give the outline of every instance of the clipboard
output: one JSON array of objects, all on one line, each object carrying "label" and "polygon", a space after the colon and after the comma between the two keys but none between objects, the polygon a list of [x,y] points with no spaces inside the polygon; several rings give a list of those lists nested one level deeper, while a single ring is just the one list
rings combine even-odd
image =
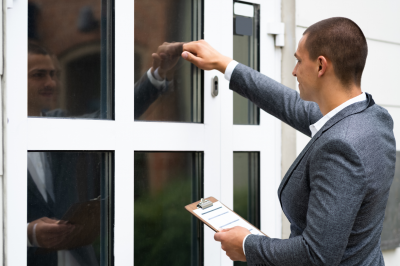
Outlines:
[{"label": "clipboard", "polygon": [[65,221],[72,224],[80,226],[80,230],[75,233],[70,235],[70,242],[74,244],[71,244],[76,247],[89,245],[93,243],[95,239],[99,236],[100,232],[100,208],[101,202],[100,197],[89,201],[77,203],[73,204],[67,211],[62,218],[61,221]]},{"label": "clipboard", "polygon": [[[202,213],[206,213],[215,210],[217,210],[217,208],[212,208],[213,206],[217,206],[217,204],[220,204],[230,212],[232,212],[229,214],[233,216],[235,215],[239,218],[243,220],[244,221],[238,221],[238,226],[242,226],[244,222],[246,228],[254,228],[263,235],[268,236],[254,226],[239,215],[230,209],[213,197],[209,197],[204,200],[197,201],[188,205],[185,206],[185,209],[190,213],[201,221],[211,229],[216,232],[219,232],[219,229],[213,226],[210,222],[206,220],[198,214],[199,210],[205,211]],[[223,215],[224,213],[220,214],[218,214],[211,218],[211,219],[216,218],[219,216]],[[233,223],[231,227],[237,226]],[[230,228],[230,227],[226,227],[226,228]]]}]

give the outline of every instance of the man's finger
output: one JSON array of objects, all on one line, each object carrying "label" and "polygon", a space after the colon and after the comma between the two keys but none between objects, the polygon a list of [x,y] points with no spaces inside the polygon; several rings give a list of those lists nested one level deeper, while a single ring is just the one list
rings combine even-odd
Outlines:
[{"label": "man's finger", "polygon": [[199,46],[197,42],[191,42],[187,43],[184,43],[182,47],[184,53],[186,51],[197,55],[197,51],[199,50]]},{"label": "man's finger", "polygon": [[217,233],[215,233],[214,236],[215,241],[221,242],[222,240],[223,233],[219,232]]}]

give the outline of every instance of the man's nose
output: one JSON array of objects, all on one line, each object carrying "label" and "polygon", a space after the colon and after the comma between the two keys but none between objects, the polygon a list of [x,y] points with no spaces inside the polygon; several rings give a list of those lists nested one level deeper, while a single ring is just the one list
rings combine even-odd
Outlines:
[{"label": "man's nose", "polygon": [[297,76],[296,73],[297,65],[296,65],[293,70],[292,73],[292,74],[295,78]]},{"label": "man's nose", "polygon": [[45,86],[53,89],[56,87],[56,82],[54,78],[55,77],[53,77],[49,75],[47,75],[46,80]]}]

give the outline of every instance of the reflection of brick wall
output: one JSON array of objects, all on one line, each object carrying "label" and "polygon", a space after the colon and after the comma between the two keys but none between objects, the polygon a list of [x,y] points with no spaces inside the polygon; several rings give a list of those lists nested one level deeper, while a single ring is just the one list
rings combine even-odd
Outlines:
[{"label": "reflection of brick wall", "polygon": [[89,42],[100,42],[100,26],[90,32],[80,32],[78,29],[78,20],[81,7],[91,6],[96,20],[100,23],[101,5],[101,0],[32,0],[28,2],[34,4],[38,7],[37,26],[38,42],[46,47],[58,56],[72,48]]},{"label": "reflection of brick wall", "polygon": [[152,64],[151,54],[157,51],[158,46],[162,44],[166,39],[167,32],[165,28],[165,25],[168,20],[167,13],[167,8],[170,4],[171,0],[139,0],[135,2],[134,12],[135,18],[135,46],[138,50],[141,57],[141,70],[138,72],[142,75]]}]

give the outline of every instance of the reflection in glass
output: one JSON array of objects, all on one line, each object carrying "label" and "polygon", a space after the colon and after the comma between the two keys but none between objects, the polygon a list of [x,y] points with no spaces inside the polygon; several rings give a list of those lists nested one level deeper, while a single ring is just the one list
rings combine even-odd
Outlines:
[{"label": "reflection in glass", "polygon": [[[259,152],[234,152],[233,161],[234,169],[233,167],[234,190],[233,201],[234,211],[256,227],[260,229],[260,203],[259,186],[260,182],[259,167]],[[236,262],[234,262],[234,266],[244,265],[248,265],[244,262]]]},{"label": "reflection in glass", "polygon": [[134,105],[135,113],[135,120],[158,121],[193,122],[202,123],[202,92],[201,71],[185,60],[181,59],[182,47],[183,42],[201,39],[201,9],[202,0],[177,0],[173,1],[145,0],[135,0],[135,57],[134,61],[135,95]]},{"label": "reflection in glass", "polygon": [[28,152],[28,187],[27,194],[28,198],[27,227],[27,261],[29,266],[56,266],[71,265],[75,266],[98,265],[109,265],[112,258],[112,212],[111,195],[112,187],[111,176],[112,154],[103,152]]},{"label": "reflection in glass", "polygon": [[400,182],[400,151],[396,151],[396,157],[395,174],[390,190],[389,197],[385,211],[385,216],[383,224],[383,228],[381,236],[381,249],[383,250],[396,249],[400,244]]},{"label": "reflection in glass", "polygon": [[[234,22],[233,47],[233,59],[240,63],[259,71],[259,5],[254,5],[248,4],[254,7],[254,17],[246,17],[233,14]],[[251,125],[259,125],[259,108],[249,100],[234,92],[233,95],[233,116],[234,124]],[[250,25],[246,22],[251,21]]]},{"label": "reflection in glass", "polygon": [[134,167],[134,187],[135,191],[134,200],[134,265],[148,266],[159,265],[183,266],[190,265],[202,265],[203,251],[203,227],[200,222],[185,210],[184,206],[201,198],[203,186],[202,161],[203,154],[199,152],[135,152]]},{"label": "reflection in glass", "polygon": [[113,63],[112,32],[112,9],[111,0],[29,0],[28,5],[28,116],[43,117],[68,117],[113,119],[113,104],[112,67]]}]

